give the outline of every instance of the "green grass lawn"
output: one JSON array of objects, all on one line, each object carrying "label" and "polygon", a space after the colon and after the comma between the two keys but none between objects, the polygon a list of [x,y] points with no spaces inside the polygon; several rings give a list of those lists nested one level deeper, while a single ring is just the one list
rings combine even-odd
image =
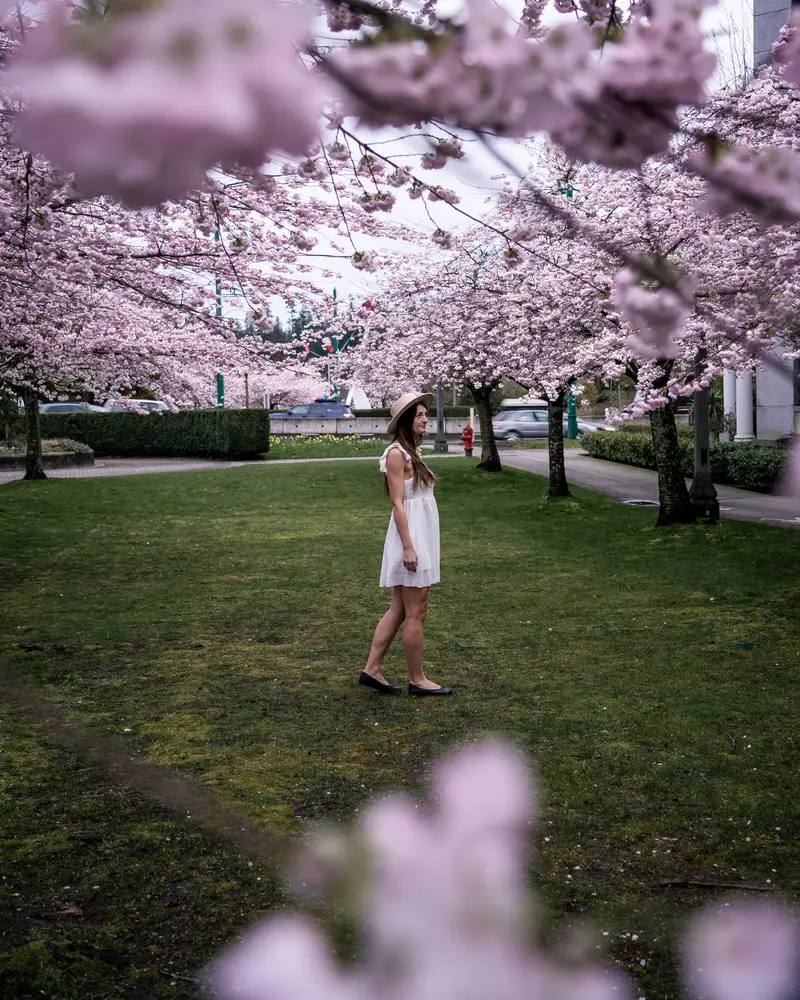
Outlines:
[{"label": "green grass lawn", "polygon": [[[474,459],[436,462],[443,538],[443,583],[433,591],[426,632],[429,675],[457,689],[451,700],[384,699],[355,684],[386,595],[376,587],[388,511],[376,466],[363,462],[241,468],[225,471],[9,484],[0,488],[0,659],[57,706],[57,712],[99,741],[112,738],[131,756],[170,766],[266,827],[291,838],[323,819],[348,819],[370,796],[395,786],[421,791],[428,761],[470,736],[499,732],[517,741],[535,761],[543,802],[530,877],[541,895],[544,927],[588,917],[604,950],[637,978],[640,996],[661,1000],[675,996],[675,936],[686,913],[708,897],[706,890],[662,887],[667,880],[771,885],[792,900],[800,896],[798,732],[800,633],[800,533],[742,522],[655,531],[654,515],[575,488],[575,501],[543,504],[544,480],[512,469],[494,477],[474,472]],[[259,914],[288,904],[271,858],[250,856],[192,818],[175,818],[75,751],[61,749],[18,711],[0,700],[0,995],[16,998],[190,997],[202,963]],[[404,674],[400,646],[390,654],[385,673],[399,683]]]}]

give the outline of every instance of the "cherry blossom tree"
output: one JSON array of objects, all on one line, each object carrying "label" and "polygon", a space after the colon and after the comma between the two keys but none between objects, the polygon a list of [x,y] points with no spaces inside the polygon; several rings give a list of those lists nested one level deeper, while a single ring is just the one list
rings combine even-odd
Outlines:
[{"label": "cherry blossom tree", "polygon": [[482,454],[478,468],[495,473],[502,468],[492,427],[490,395],[518,367],[519,333],[513,326],[512,292],[506,269],[498,259],[497,249],[466,240],[445,257],[436,272],[423,279],[413,273],[405,280],[395,280],[378,295],[378,308],[351,359],[352,375],[378,395],[396,394],[422,382],[433,387],[465,388],[471,393],[479,416]]}]

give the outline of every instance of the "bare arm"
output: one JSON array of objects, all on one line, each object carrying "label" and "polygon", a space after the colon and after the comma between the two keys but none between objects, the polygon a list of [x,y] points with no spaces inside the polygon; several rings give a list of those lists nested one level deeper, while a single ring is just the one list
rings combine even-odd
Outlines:
[{"label": "bare arm", "polygon": [[395,524],[403,547],[403,564],[408,571],[415,572],[417,567],[417,555],[411,540],[407,519],[404,508],[404,472],[405,462],[403,454],[395,447],[388,453],[386,462],[388,483]]}]

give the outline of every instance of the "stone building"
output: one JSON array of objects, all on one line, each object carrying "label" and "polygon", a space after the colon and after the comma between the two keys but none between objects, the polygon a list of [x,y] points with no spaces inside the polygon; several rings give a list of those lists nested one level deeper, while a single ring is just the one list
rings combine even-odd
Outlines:
[{"label": "stone building", "polygon": [[[724,380],[724,410],[736,416],[736,440],[774,440],[800,431],[800,361],[787,366],[783,359],[783,351],[775,350],[774,360],[783,364],[758,370],[757,375],[726,373]],[[741,7],[742,16],[748,21],[751,16],[752,36],[749,23],[742,25],[741,37],[747,40],[748,56],[753,59],[748,68],[752,71],[771,57],[773,43],[778,39],[781,29],[790,19],[793,5],[791,0],[752,0],[752,8],[747,3]]]}]

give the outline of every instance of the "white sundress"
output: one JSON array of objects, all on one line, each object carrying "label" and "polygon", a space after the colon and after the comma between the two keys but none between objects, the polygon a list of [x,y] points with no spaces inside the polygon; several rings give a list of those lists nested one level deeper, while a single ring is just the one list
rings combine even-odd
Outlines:
[{"label": "white sundress", "polygon": [[[417,571],[408,571],[403,564],[403,547],[392,512],[385,542],[380,579],[380,587],[404,586],[424,588],[440,582],[440,543],[438,510],[432,486],[419,485],[415,490],[413,478],[404,481],[404,508],[408,522],[410,537],[417,555]],[[408,464],[412,457],[399,444],[395,443],[388,447],[379,460],[381,472],[386,473],[388,452],[393,448],[400,450]]]}]

